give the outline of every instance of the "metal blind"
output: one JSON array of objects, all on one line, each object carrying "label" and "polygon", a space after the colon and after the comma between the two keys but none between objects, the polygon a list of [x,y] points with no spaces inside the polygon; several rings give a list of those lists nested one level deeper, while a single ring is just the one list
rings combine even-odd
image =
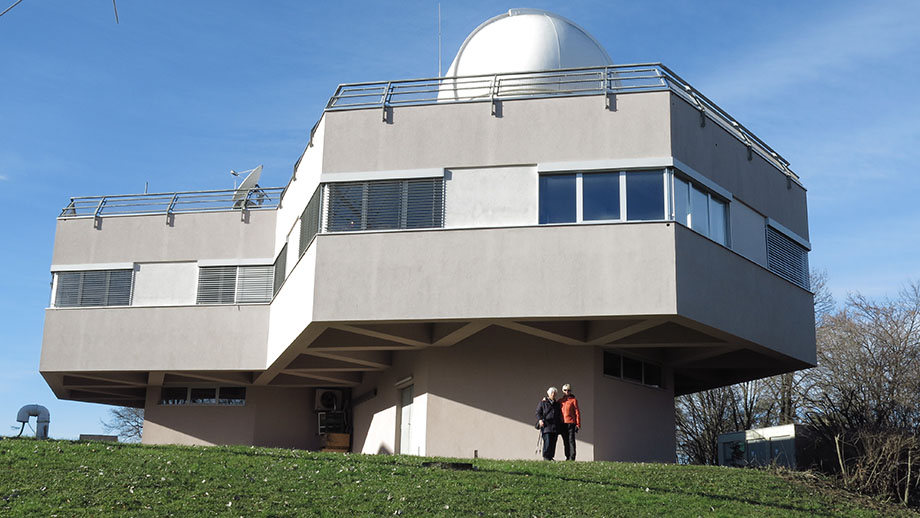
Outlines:
[{"label": "metal blind", "polygon": [[262,266],[239,266],[237,276],[237,285],[236,302],[242,304],[268,302],[271,300],[273,292],[273,276],[274,268],[271,264]]},{"label": "metal blind", "polygon": [[231,304],[235,302],[235,293],[237,270],[237,266],[215,266],[213,267],[199,267],[197,304]]},{"label": "metal blind", "polygon": [[273,266],[274,271],[273,276],[273,295],[277,293],[281,286],[285,278],[288,247],[287,242],[282,248]]},{"label": "metal blind", "polygon": [[130,305],[131,300],[133,277],[133,270],[94,270],[57,273],[57,287],[55,297],[55,307],[118,306]]},{"label": "metal blind", "polygon": [[303,255],[309,244],[320,228],[320,220],[321,198],[322,188],[319,186],[312,196],[300,218],[300,229],[299,252],[298,256]]},{"label": "metal blind", "polygon": [[773,272],[805,289],[810,289],[808,259],[807,250],[803,247],[774,228],[767,226],[767,248],[769,268]]},{"label": "metal blind", "polygon": [[422,179],[387,180],[360,182],[327,183],[328,207],[326,231],[335,232],[370,230],[433,228],[444,227],[444,186],[442,178],[426,178]]}]

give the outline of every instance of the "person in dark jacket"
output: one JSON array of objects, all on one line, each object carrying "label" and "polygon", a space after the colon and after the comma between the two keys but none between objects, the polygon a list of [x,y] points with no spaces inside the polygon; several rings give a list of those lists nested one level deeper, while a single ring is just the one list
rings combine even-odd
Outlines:
[{"label": "person in dark jacket", "polygon": [[562,414],[559,402],[556,401],[557,389],[551,386],[547,391],[547,396],[543,398],[536,409],[537,425],[540,428],[543,440],[543,444],[542,455],[544,460],[552,461],[555,453],[558,435],[561,431],[562,423]]}]

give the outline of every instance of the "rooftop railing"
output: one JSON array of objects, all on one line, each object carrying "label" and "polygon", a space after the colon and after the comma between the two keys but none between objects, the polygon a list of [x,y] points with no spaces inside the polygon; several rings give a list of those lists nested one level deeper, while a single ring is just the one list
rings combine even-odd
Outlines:
[{"label": "rooftop railing", "polygon": [[617,94],[669,90],[682,97],[700,112],[700,124],[705,125],[707,119],[714,121],[747,146],[749,160],[756,152],[792,179],[798,182],[798,176],[789,169],[789,162],[739,122],[667,67],[659,63],[618,65],[529,72],[341,84],[327,104],[326,111],[378,108],[382,110],[382,121],[387,122],[388,111],[396,107],[451,103],[492,102],[492,115],[497,115],[497,103],[506,100],[594,95],[606,95],[606,107],[611,108],[611,98]]},{"label": "rooftop railing", "polygon": [[169,215],[181,213],[255,210],[274,209],[280,205],[281,196],[284,189],[280,187],[266,188],[257,187],[252,189],[244,190],[238,189],[119,195],[76,197],[71,197],[69,203],[60,213],[59,218],[99,217],[119,215],[141,215],[162,214]]}]

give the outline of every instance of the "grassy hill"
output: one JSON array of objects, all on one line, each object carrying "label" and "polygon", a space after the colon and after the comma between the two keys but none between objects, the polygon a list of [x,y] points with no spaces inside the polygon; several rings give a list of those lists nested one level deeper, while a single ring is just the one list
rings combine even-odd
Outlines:
[{"label": "grassy hill", "polygon": [[199,447],[155,446],[4,438],[0,443],[0,516],[49,517],[203,516],[250,517],[313,516],[343,517],[358,516],[480,516],[551,517],[617,516],[632,517],[861,517],[920,516],[905,509],[834,490],[819,479],[802,475],[782,475],[767,471],[712,467],[594,462],[565,462],[473,460],[474,470],[446,469],[447,465],[424,467],[423,463],[439,459],[399,456],[371,456],[243,447]]}]

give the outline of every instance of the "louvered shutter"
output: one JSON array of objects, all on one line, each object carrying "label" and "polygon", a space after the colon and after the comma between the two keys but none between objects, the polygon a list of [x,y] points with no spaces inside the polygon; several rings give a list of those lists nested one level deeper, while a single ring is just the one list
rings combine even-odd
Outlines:
[{"label": "louvered shutter", "polygon": [[238,270],[237,285],[236,302],[241,304],[269,302],[271,300],[273,287],[273,274],[274,268],[270,265],[262,266],[239,266]]},{"label": "louvered shutter", "polygon": [[197,304],[231,304],[235,302],[235,292],[236,284],[237,266],[216,266],[214,267],[199,267]]},{"label": "louvered shutter", "polygon": [[444,189],[443,178],[426,178],[422,179],[390,180],[336,183],[327,184],[328,206],[326,230],[331,232],[425,228],[439,228],[444,226]]},{"label": "louvered shutter", "polygon": [[767,226],[767,242],[768,262],[770,270],[805,289],[810,289],[808,261],[807,249],[803,247],[782,233],[773,228]]},{"label": "louvered shutter", "polygon": [[406,198],[405,228],[438,228],[443,227],[444,223],[443,217],[444,213],[443,178],[429,178],[425,179],[405,180]]},{"label": "louvered shutter", "polygon": [[322,199],[321,198],[322,188],[320,187],[315,191],[300,218],[300,227],[299,256],[303,254],[313,238],[319,230]]},{"label": "louvered shutter", "polygon": [[55,297],[55,307],[125,306],[130,305],[133,276],[133,270],[89,270],[87,271],[65,272],[57,272],[57,289]]},{"label": "louvered shutter", "polygon": [[329,202],[327,230],[331,232],[337,232],[363,230],[364,226],[363,222],[365,183],[334,183],[328,185]]},{"label": "louvered shutter", "polygon": [[277,294],[285,278],[288,248],[287,242],[282,248],[273,266],[274,273],[273,274],[273,294]]}]

